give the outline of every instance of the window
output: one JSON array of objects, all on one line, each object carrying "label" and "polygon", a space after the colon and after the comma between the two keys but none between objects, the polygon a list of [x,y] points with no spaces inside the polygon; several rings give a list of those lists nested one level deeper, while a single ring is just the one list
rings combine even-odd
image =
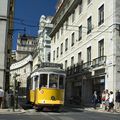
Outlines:
[{"label": "window", "polygon": [[88,0],[88,4],[91,4],[89,3],[93,0]]},{"label": "window", "polygon": [[75,56],[71,57],[71,66],[74,66],[74,57]]},{"label": "window", "polygon": [[87,62],[90,62],[91,60],[91,47],[88,47],[87,50]]},{"label": "window", "polygon": [[61,56],[63,53],[63,42],[61,45]]},{"label": "window", "polygon": [[74,22],[75,18],[75,10],[72,14],[72,22]]},{"label": "window", "polygon": [[26,73],[26,69],[24,69],[24,73]]},{"label": "window", "polygon": [[68,26],[68,20],[67,18],[65,26],[67,30]]},{"label": "window", "polygon": [[99,41],[98,46],[98,55],[99,57],[104,56],[104,39],[103,39]]},{"label": "window", "polygon": [[99,11],[98,9],[99,15],[98,26],[104,23],[104,5],[102,5],[99,9]]},{"label": "window", "polygon": [[47,74],[42,74],[40,75],[39,88],[42,87],[46,87],[47,86],[47,82],[48,76]]},{"label": "window", "polygon": [[81,1],[79,5],[79,14],[81,14],[83,6],[82,4],[82,0]]},{"label": "window", "polygon": [[38,81],[38,76],[35,76],[34,78],[35,84],[35,88],[38,88],[39,87],[38,84],[39,86]]},{"label": "window", "polygon": [[58,75],[56,74],[50,74],[49,79],[49,87],[52,88],[57,88],[58,86]]},{"label": "window", "polygon": [[69,50],[68,49],[68,37],[65,41],[65,51]]},{"label": "window", "polygon": [[51,55],[50,52],[48,52],[47,57],[48,61],[50,62]]},{"label": "window", "polygon": [[55,49],[53,52],[53,62],[55,59]]},{"label": "window", "polygon": [[59,77],[59,88],[62,89],[64,88],[64,77],[65,76],[61,75]]},{"label": "window", "polygon": [[81,40],[82,38],[82,24],[79,28],[79,38],[77,39]]},{"label": "window", "polygon": [[59,47],[57,47],[57,59],[59,56]]},{"label": "window", "polygon": [[67,60],[65,60],[65,71],[67,68]]},{"label": "window", "polygon": [[74,33],[72,33],[71,38],[71,46],[73,46],[75,41],[75,37]]},{"label": "window", "polygon": [[92,17],[90,16],[87,20],[87,34],[91,33],[92,29]]},{"label": "window", "polygon": [[78,55],[78,63],[81,63],[82,62],[81,55],[83,53],[79,52]]}]

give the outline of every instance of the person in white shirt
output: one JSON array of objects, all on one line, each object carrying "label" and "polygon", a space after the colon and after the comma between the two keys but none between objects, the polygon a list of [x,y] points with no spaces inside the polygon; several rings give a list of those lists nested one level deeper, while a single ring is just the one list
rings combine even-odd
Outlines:
[{"label": "person in white shirt", "polygon": [[4,96],[4,89],[3,91],[2,87],[0,87],[0,108],[2,108],[2,104]]},{"label": "person in white shirt", "polygon": [[105,110],[108,110],[109,106],[109,93],[107,88],[105,91]]},{"label": "person in white shirt", "polygon": [[114,104],[114,98],[113,93],[114,92],[110,91],[109,102],[109,107],[108,111],[109,111],[113,110]]}]

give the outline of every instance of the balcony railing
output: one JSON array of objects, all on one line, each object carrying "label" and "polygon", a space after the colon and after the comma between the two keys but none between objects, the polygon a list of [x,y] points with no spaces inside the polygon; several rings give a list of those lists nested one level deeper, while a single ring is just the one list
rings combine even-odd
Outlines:
[{"label": "balcony railing", "polygon": [[92,66],[93,68],[101,66],[105,64],[106,62],[106,56],[100,56],[100,57],[93,59],[92,64]]},{"label": "balcony railing", "polygon": [[69,76],[77,74],[81,74],[87,72],[89,72],[90,69],[93,68],[105,65],[106,61],[106,56],[103,56],[93,59],[93,61],[89,61],[85,63],[79,63],[75,64],[72,66],[68,67],[66,71],[68,77]]}]

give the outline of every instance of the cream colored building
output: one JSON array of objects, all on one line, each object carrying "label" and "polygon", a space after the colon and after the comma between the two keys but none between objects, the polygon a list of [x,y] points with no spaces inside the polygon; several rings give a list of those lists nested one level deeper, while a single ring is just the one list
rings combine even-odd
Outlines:
[{"label": "cream colored building", "polygon": [[20,34],[19,33],[17,42],[16,57],[16,61],[18,61],[22,59],[30,54],[32,54],[35,49],[37,45],[37,37],[36,37],[29,35],[24,34]]},{"label": "cream colored building", "polygon": [[0,85],[6,92],[9,88],[9,70],[11,61],[11,57],[12,41],[13,28],[13,24],[14,8],[14,0],[0,0],[0,59],[1,57],[0,64]]},{"label": "cream colored building", "polygon": [[27,77],[31,74],[32,70],[32,62],[33,60],[31,55],[29,55],[19,61],[16,62],[11,65],[10,68],[11,72],[10,70],[11,77],[10,80],[10,86],[13,86],[9,89],[13,89],[14,84],[15,82],[13,76],[14,78],[15,74],[19,75],[16,77],[17,82],[20,82],[19,95],[20,96],[26,96],[26,91]]},{"label": "cream colored building", "polygon": [[41,62],[50,62],[50,58],[51,54],[50,55],[51,49],[51,37],[50,39],[49,35],[52,29],[53,25],[52,26],[51,21],[52,17],[51,16],[47,16],[47,17],[43,15],[40,17],[39,25],[38,36],[38,41],[37,48],[34,53],[33,56],[33,71],[37,68],[38,68]]},{"label": "cream colored building", "polygon": [[120,0],[61,0],[58,5],[58,8],[54,17],[52,20],[53,25],[53,29],[50,35],[52,37],[51,46],[51,62],[63,63],[65,69],[67,73],[66,84],[66,99],[69,100],[71,96],[79,97],[84,105],[91,102],[91,97],[95,89],[99,94],[105,89],[111,90],[115,93],[115,89],[120,89],[120,41],[120,11],[119,13],[120,7]]}]

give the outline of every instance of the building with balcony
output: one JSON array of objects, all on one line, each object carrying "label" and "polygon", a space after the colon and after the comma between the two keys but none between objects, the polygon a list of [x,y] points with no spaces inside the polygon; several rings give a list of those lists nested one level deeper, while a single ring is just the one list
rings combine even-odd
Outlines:
[{"label": "building with balcony", "polygon": [[119,18],[120,0],[97,0],[99,1],[93,0],[62,0],[58,5],[55,16],[52,20],[53,27],[52,31],[50,35],[52,39],[51,42],[51,62],[59,63],[63,63],[64,68],[67,74],[66,81],[66,100],[70,100],[71,96],[78,97],[81,101],[82,104],[89,104],[91,101],[91,96],[95,90],[100,94],[104,89],[108,89],[109,91],[113,91],[115,96],[116,89],[120,89],[120,61],[119,63],[120,57],[120,41],[119,43],[120,35],[120,16]]},{"label": "building with balcony", "polygon": [[14,9],[14,0],[1,0],[0,3],[0,59],[1,57],[0,64],[0,75],[1,77],[0,81],[0,85],[6,92],[9,88],[9,72],[11,61],[11,56],[12,42],[13,26]]}]

